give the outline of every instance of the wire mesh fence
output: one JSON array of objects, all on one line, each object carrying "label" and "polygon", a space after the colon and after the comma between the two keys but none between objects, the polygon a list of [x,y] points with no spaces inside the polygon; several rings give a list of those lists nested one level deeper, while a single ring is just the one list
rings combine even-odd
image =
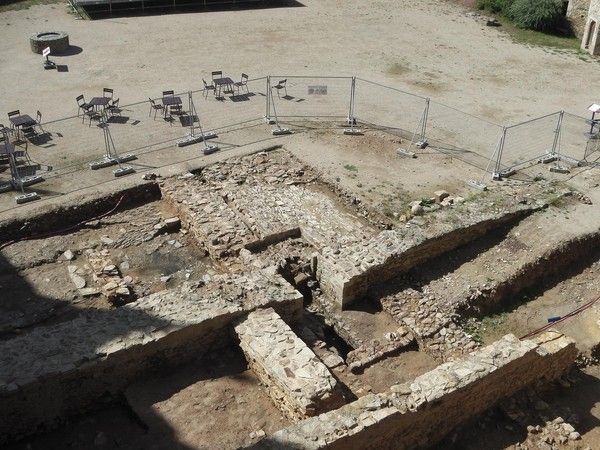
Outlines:
[{"label": "wire mesh fence", "polygon": [[421,136],[427,108],[428,98],[416,95],[397,89],[359,78],[356,78],[356,84],[354,94],[353,116],[360,122],[367,125],[386,128],[394,130],[407,139],[413,139],[418,140]]},{"label": "wire mesh fence", "polygon": [[[187,136],[194,136],[204,132],[212,135],[221,148],[231,148],[272,138],[268,120],[285,122],[299,132],[307,123],[350,122],[358,121],[360,127],[383,129],[414,143],[425,141],[436,151],[454,156],[476,168],[483,178],[487,171],[499,175],[520,168],[549,154],[577,161],[595,162],[600,159],[600,141],[589,120],[569,113],[558,112],[506,127],[418,95],[357,77],[335,76],[267,76],[232,84],[197,89],[173,94],[179,101],[173,105],[167,104],[162,96],[106,109],[97,107],[102,117],[91,117],[73,103],[73,116],[41,123],[38,134],[16,141],[17,155],[25,155],[17,170],[24,176],[41,172],[46,181],[40,191],[61,194],[112,179],[112,175],[105,170],[92,170],[90,163],[100,160],[109,153],[127,158],[127,163],[142,171],[203,157],[201,146],[179,147],[178,142]],[[0,189],[10,181],[11,172],[1,167],[7,163],[0,156]],[[69,176],[79,171],[88,171],[85,176]]]},{"label": "wire mesh fence", "polygon": [[498,155],[498,162],[496,168],[496,173],[508,173],[535,162],[546,155],[555,153],[559,137],[561,112],[557,112],[514,125],[505,128],[505,132]]},{"label": "wire mesh fence", "polygon": [[351,97],[352,77],[328,77],[270,76],[269,80],[271,99],[268,112],[269,117],[276,117],[284,120],[310,118],[332,120],[345,120],[349,116]]},{"label": "wire mesh fence", "polygon": [[557,149],[557,153],[561,158],[565,158],[575,163],[594,162],[600,157],[600,140],[595,137],[595,130],[590,121],[582,117],[565,112],[562,119],[559,140]]},{"label": "wire mesh fence", "polygon": [[486,171],[493,171],[495,159],[494,153],[502,133],[503,127],[485,119],[477,117],[443,104],[431,101],[429,107],[426,128],[426,137],[431,146],[438,150],[455,156],[479,169]]}]

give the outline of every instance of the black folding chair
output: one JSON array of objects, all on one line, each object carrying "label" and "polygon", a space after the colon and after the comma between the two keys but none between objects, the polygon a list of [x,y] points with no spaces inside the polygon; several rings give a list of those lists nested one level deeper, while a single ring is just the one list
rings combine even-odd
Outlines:
[{"label": "black folding chair", "polygon": [[212,90],[214,95],[216,96],[216,88],[214,84],[214,83],[209,85],[204,79],[202,79],[204,86],[204,91],[203,93],[206,99],[208,95],[208,92]]},{"label": "black folding chair", "polygon": [[89,126],[91,126],[91,124],[92,120],[96,120],[100,119],[101,115],[101,113],[95,110],[92,105],[89,105],[89,108],[88,108],[84,111],[82,123],[85,123],[85,119],[88,118],[89,120]]},{"label": "black folding chair", "polygon": [[14,129],[15,127],[14,124],[10,120],[12,117],[19,116],[20,114],[20,110],[16,110],[8,113],[8,117],[10,122],[11,124],[11,129],[15,130]]},{"label": "black folding chair", "polygon": [[76,99],[78,106],[78,112],[77,114],[79,117],[79,113],[80,111],[84,112],[90,108],[92,106],[85,102],[84,96],[83,94],[76,97]]},{"label": "black folding chair", "polygon": [[167,91],[163,91],[162,94],[163,97],[170,96],[174,96],[174,92],[173,90],[169,90]]},{"label": "black folding chair", "polygon": [[283,89],[285,92],[285,96],[289,95],[288,94],[287,91],[286,83],[287,85],[287,79],[283,79],[285,80],[281,80],[277,83],[278,84],[272,87],[277,90],[278,96],[280,99],[280,91]]},{"label": "black folding chair", "polygon": [[40,130],[44,133],[46,133],[45,132],[42,127],[42,115],[40,111],[38,109],[36,116],[36,123]]},{"label": "black folding chair", "polygon": [[121,110],[119,107],[119,98],[113,100],[108,104],[106,108],[107,110],[111,115],[112,116],[116,114],[121,115]]},{"label": "black folding chair", "polygon": [[107,88],[103,88],[103,97],[107,97],[111,99],[113,98],[113,89]]},{"label": "black folding chair", "polygon": [[157,104],[153,99],[149,98],[149,100],[151,107],[149,113],[149,118],[153,110],[154,112],[154,120],[156,117],[156,115],[158,111],[161,111],[161,115],[162,114],[164,110],[164,106],[161,104]]},{"label": "black folding chair", "polygon": [[235,82],[234,85],[236,88],[239,94],[241,88],[245,87],[246,88],[246,92],[249,93],[248,86],[247,87],[248,78],[249,78],[247,74],[243,73],[241,75],[241,79],[239,82]]}]

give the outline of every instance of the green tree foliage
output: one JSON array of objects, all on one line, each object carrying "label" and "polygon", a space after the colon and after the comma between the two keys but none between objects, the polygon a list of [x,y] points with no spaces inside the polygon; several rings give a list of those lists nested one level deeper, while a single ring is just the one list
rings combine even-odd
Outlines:
[{"label": "green tree foliage", "polygon": [[485,9],[490,11],[493,13],[497,14],[499,13],[509,17],[510,9],[515,0],[477,0],[477,7],[480,9]]}]

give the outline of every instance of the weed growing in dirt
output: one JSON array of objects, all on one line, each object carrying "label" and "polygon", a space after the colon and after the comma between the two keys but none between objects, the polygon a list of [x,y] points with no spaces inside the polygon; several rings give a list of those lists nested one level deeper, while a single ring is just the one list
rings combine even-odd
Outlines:
[{"label": "weed growing in dirt", "polygon": [[355,166],[353,165],[347,164],[343,166],[344,168],[345,169],[352,172],[358,172],[358,168]]},{"label": "weed growing in dirt", "polygon": [[394,63],[387,70],[388,74],[393,75],[403,75],[409,72],[410,72],[410,70],[406,64],[400,63]]},{"label": "weed growing in dirt", "polygon": [[500,313],[485,317],[479,320],[475,318],[469,318],[462,324],[465,331],[471,336],[473,340],[481,344],[484,342],[483,338],[484,334],[490,333],[494,334],[495,330],[505,328],[505,324],[508,319],[508,314],[505,312]]}]

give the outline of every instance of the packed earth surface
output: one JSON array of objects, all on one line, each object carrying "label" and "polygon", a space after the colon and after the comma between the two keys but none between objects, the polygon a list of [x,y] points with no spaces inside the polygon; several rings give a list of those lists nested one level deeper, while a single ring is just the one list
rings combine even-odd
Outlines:
[{"label": "packed earth surface", "polygon": [[[563,167],[566,160],[539,162],[536,153],[511,176],[492,177],[498,123],[508,125],[562,110],[583,116],[595,99],[589,88],[600,81],[597,61],[572,52],[523,45],[456,2],[303,0],[158,15],[121,15],[81,21],[62,1],[0,12],[0,68],[4,110],[43,111],[42,132],[14,145],[28,153],[45,180],[23,191],[39,193],[40,200],[16,205],[14,192],[0,192],[0,446],[7,449],[402,448],[505,449],[600,449],[600,210],[600,174],[595,159]],[[420,123],[397,97],[377,91],[379,84],[434,100],[465,133],[439,132],[427,147],[415,145]],[[69,32],[71,51],[51,57],[62,70],[44,70],[26,37],[50,29]],[[113,88],[122,108],[105,123],[78,115],[77,95],[100,96],[105,87]],[[213,71],[251,74],[247,93],[221,97],[200,90]],[[130,175],[115,178],[110,167],[91,171],[88,163],[102,156],[109,135],[118,153],[132,155]],[[169,88],[180,94],[187,114],[154,113],[148,101]],[[179,147],[176,142],[191,129],[215,130],[216,138]],[[356,134],[345,98],[337,95],[357,82]],[[288,76],[290,93],[270,92],[270,73],[275,83]],[[387,122],[409,115],[416,129],[396,129]],[[11,173],[1,164],[0,183]],[[207,156],[206,143],[220,147]],[[325,86],[326,97],[313,94]]]}]

